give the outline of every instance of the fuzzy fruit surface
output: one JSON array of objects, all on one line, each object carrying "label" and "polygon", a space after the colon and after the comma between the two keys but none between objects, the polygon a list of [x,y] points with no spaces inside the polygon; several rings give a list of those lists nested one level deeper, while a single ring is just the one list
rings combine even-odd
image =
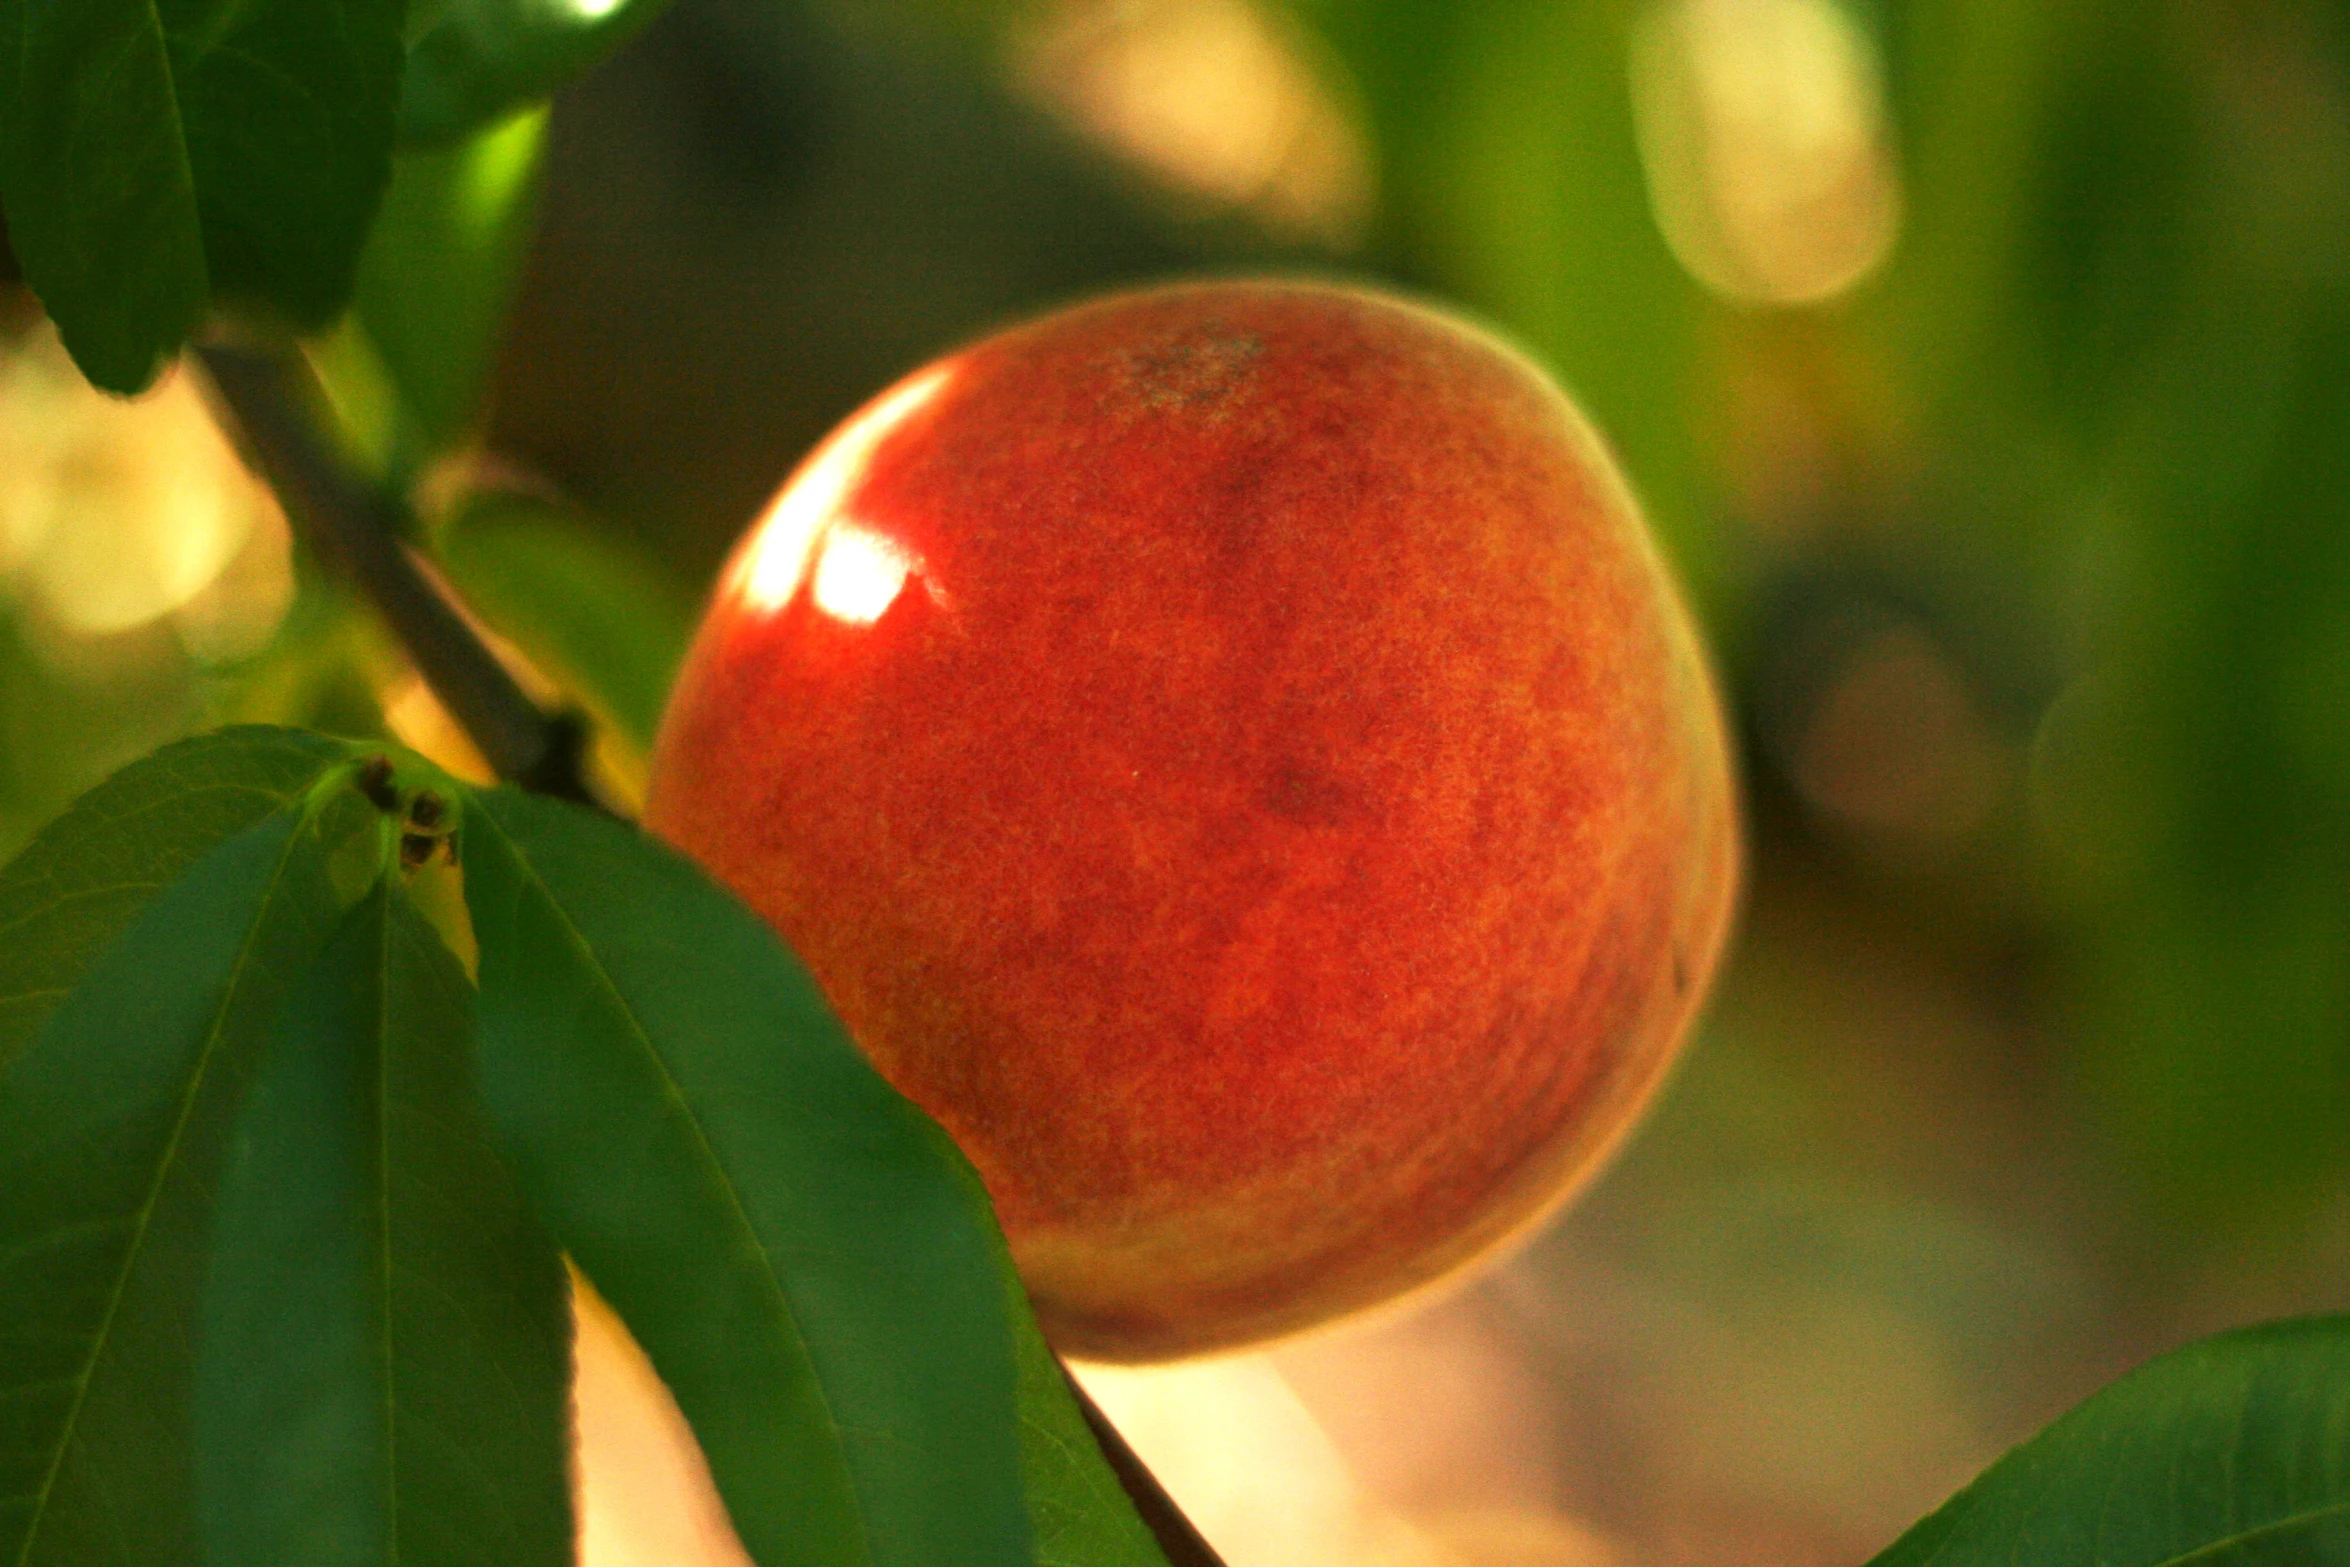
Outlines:
[{"label": "fuzzy fruit surface", "polygon": [[1535,368],[1476,329],[1412,303],[1333,285],[1233,281],[1120,295],[1021,326],[948,357],[876,399],[811,455],[737,552],[687,662],[657,749],[647,819],[765,914],[802,956],[882,1073],[948,1127],[984,1177],[1049,1336],[1071,1355],[1137,1361],[1221,1348],[1316,1323],[1443,1275],[1537,1219],[1585,1175],[1639,1111],[1683,1035],[1723,943],[1738,853],[1724,736],[1700,652],[1621,479],[1582,416]]}]

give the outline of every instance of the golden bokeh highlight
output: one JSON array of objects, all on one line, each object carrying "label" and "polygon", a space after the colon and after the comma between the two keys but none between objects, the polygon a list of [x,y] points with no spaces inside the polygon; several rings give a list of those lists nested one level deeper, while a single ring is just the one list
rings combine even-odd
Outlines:
[{"label": "golden bokeh highlight", "polygon": [[576,1501],[580,1567],[750,1567],[750,1560],[734,1532],[691,1429],[652,1365],[612,1310],[574,1274],[575,1376],[573,1395]]},{"label": "golden bokeh highlight", "polygon": [[1306,36],[1248,0],[1064,0],[1015,36],[1012,75],[1025,92],[1096,141],[1179,191],[1217,208],[1244,210],[1278,236],[1344,248],[1359,238],[1370,218],[1376,188],[1371,146],[1330,64]]},{"label": "golden bokeh highlight", "polygon": [[1787,306],[1820,303],[1848,291],[1872,273],[1890,252],[1900,227],[1901,187],[1887,121],[1881,62],[1874,41],[1834,0],[1660,0],[1638,18],[1632,33],[1631,72],[1636,126],[1655,218],[1675,255],[1692,275],[1718,295],[1743,303]]},{"label": "golden bokeh highlight", "polygon": [[[1546,1395],[1529,1349],[1486,1299],[1475,1292],[1259,1352],[1152,1367],[1074,1366],[1076,1376],[1229,1567],[1629,1567],[1616,1544],[1558,1509],[1559,1456],[1545,1434]],[[584,1282],[575,1279],[577,1483],[582,1567],[748,1567],[687,1421],[628,1330]]]},{"label": "golden bokeh highlight", "polygon": [[226,663],[258,651],[272,637],[292,598],[291,544],[281,512],[222,436],[192,378],[176,368],[138,400],[113,399],[88,386],[45,321],[0,342],[0,596],[23,606],[53,640],[108,639],[167,622],[189,656],[202,663]]}]

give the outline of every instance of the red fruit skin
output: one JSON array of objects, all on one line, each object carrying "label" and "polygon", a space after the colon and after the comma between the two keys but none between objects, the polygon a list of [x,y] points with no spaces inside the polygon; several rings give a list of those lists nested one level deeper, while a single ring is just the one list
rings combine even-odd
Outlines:
[{"label": "red fruit skin", "polygon": [[1585,421],[1534,367],[1471,326],[1396,298],[1325,284],[1234,282],[1167,287],[1074,308],[982,341],[885,394],[815,453],[736,555],[688,659],[656,752],[647,819],[764,913],[803,957],[881,1072],[950,1130],[987,1182],[1048,1335],[1070,1355],[1138,1361],[1220,1349],[1313,1324],[1448,1274],[1553,1208],[1631,1124],[1684,1034],[1723,944],[1737,873],[1735,811],[1721,721],[1697,645],[1614,465]]}]

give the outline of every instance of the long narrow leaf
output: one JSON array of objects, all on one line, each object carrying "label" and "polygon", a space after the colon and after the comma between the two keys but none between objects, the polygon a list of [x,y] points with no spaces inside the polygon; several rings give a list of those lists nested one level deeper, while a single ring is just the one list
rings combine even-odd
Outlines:
[{"label": "long narrow leaf", "polygon": [[567,1321],[562,1265],[489,1145],[469,1084],[470,987],[452,954],[401,892],[386,880],[350,914],[290,1005],[240,1118],[202,1300],[195,1424],[206,1567],[417,1567],[564,1567],[573,1549],[567,1474]]},{"label": "long narrow leaf", "polygon": [[0,874],[0,1071],[7,1065],[99,956],[163,890],[224,841],[288,806],[352,751],[342,742],[289,730],[247,725],[178,743],[118,771],[40,832]]},{"label": "long narrow leaf", "polygon": [[322,325],[348,298],[357,257],[387,177],[401,66],[401,0],[0,0],[0,194],[16,254],[78,363],[95,384],[124,394],[145,388],[216,297],[251,302],[305,326]]},{"label": "long narrow leaf", "polygon": [[353,312],[395,390],[406,425],[396,465],[404,474],[464,442],[481,416],[482,395],[534,221],[548,110],[542,106],[511,115],[453,146],[413,149],[396,157],[384,205],[360,259]]},{"label": "long narrow leaf", "polygon": [[187,1425],[195,1289],[203,1266],[211,1199],[239,1099],[283,998],[324,941],[339,911],[336,852],[380,831],[377,811],[354,789],[334,789],[269,816],[217,848],[161,895],[91,967],[0,1079],[0,1562],[13,1567],[143,1567],[194,1560],[191,1447]]},{"label": "long narrow leaf", "polygon": [[573,809],[500,791],[471,801],[463,840],[468,902],[481,949],[479,1019],[483,1093],[543,1218],[641,1342],[695,1429],[742,1540],[761,1567],[986,1567],[1031,1559],[1019,1468],[1013,1341],[983,1193],[945,1135],[887,1087],[854,1050],[805,974],[758,921],[675,855],[624,827]]},{"label": "long narrow leaf", "polygon": [[2106,1388],[2003,1459],[1877,1558],[1870,1567],[2318,1567],[2350,1562],[2350,1317],[2334,1316],[2272,1324],[2204,1340],[2162,1357]]},{"label": "long narrow leaf", "polygon": [[1043,1339],[1006,1253],[1002,1262],[1016,1337],[1019,1377],[1021,1463],[1039,1567],[1167,1567],[1167,1561],[1108,1466],[1073,1397],[1061,1366]]},{"label": "long narrow leaf", "polygon": [[566,79],[584,69],[654,17],[664,0],[444,0],[432,21],[411,46],[400,108],[400,135],[410,143],[436,143],[463,135],[554,89]]},{"label": "long narrow leaf", "polygon": [[473,1082],[471,986],[441,938],[403,896],[386,908],[384,1029],[377,1062],[378,1172],[371,1195],[383,1225],[378,1258],[387,1285],[383,1319],[396,1411],[393,1454],[400,1518],[396,1561],[416,1567],[557,1567],[571,1560],[573,1540],[568,1464],[571,1322],[567,1278],[554,1243],[528,1209],[517,1180],[495,1151]]}]

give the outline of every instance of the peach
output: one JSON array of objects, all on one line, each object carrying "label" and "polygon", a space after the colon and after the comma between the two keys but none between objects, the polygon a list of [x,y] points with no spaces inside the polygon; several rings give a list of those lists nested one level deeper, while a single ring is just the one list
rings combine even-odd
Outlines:
[{"label": "peach", "polygon": [[1049,1336],[1071,1355],[1135,1361],[1217,1349],[1306,1326],[1448,1274],[1550,1210],[1634,1120],[1684,1035],[1724,940],[1738,851],[1724,734],[1701,654],[1624,483],[1591,426],[1534,366],[1471,325],[1384,294],[1323,284],[1250,281],[1173,286],[1082,305],[986,339],[899,383],[843,425],[796,473],[734,557],[687,661],[656,751],[647,820],[763,912],[802,956],[879,1070],[950,1130],[986,1181]]}]

